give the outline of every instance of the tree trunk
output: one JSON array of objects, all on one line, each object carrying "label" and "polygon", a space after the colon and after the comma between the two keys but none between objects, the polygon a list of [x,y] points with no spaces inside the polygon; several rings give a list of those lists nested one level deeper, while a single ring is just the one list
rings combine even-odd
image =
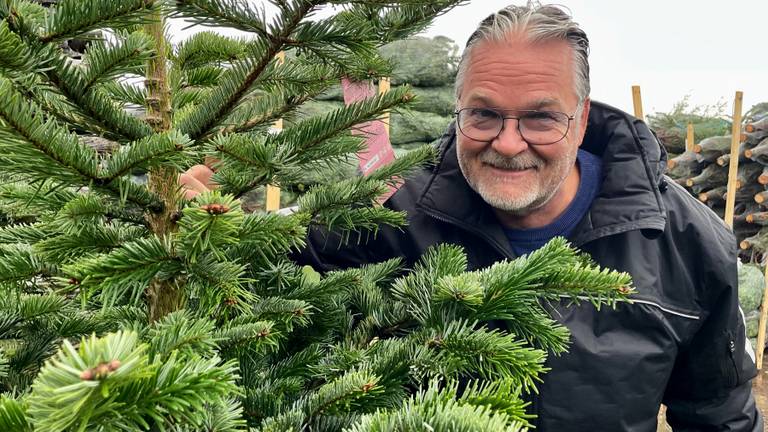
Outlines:
[{"label": "tree trunk", "polygon": [[[145,30],[155,40],[156,56],[149,62],[145,84],[148,92],[146,120],[157,134],[170,130],[172,119],[172,105],[167,73],[167,45],[164,33],[164,11],[156,13],[154,22],[146,25]],[[173,167],[155,167],[150,170],[148,183],[149,189],[160,197],[164,205],[162,212],[148,214],[148,219],[152,230],[159,238],[166,238],[176,230],[174,215],[179,208],[178,173]],[[147,291],[150,321],[154,322],[168,314],[183,307],[185,303],[185,290],[181,281],[156,279],[150,285]]]}]

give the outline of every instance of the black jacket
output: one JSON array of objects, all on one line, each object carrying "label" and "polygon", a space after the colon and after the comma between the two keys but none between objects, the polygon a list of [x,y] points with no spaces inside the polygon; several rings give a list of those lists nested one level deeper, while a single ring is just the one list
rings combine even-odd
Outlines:
[{"label": "black jacket", "polygon": [[[633,303],[596,309],[587,301],[578,306],[555,305],[552,316],[570,329],[572,342],[568,353],[548,360],[551,371],[545,375],[532,407],[538,431],[655,431],[659,404],[666,403],[668,420],[676,431],[763,431],[762,421],[751,392],[751,379],[756,375],[737,298],[736,240],[720,218],[663,175],[667,154],[644,123],[612,107],[594,102],[582,148],[603,158],[602,188],[590,210],[569,238],[573,244],[591,255],[602,266],[630,273],[637,291]],[[440,159],[436,166],[409,179],[385,204],[390,208],[407,211],[409,226],[402,231],[385,228],[369,243],[339,248],[337,243],[314,231],[302,259],[324,270],[357,265],[401,256],[413,264],[428,247],[440,243],[455,243],[466,248],[471,269],[486,267],[499,260],[515,257],[490,207],[467,184],[457,164],[454,129],[450,128],[442,139]]]}]

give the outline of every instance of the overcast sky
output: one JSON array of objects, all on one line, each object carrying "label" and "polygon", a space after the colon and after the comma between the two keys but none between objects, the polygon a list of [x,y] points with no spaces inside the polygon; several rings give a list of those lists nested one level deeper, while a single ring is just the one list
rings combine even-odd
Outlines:
[{"label": "overcast sky", "polygon": [[[755,103],[768,101],[768,50],[766,46],[768,31],[768,0],[734,0],[718,3],[702,0],[559,0],[555,2],[569,8],[574,18],[588,34],[591,44],[590,66],[591,70],[592,98],[609,103],[627,111],[632,112],[631,85],[641,85],[645,113],[670,110],[673,104],[688,94],[693,105],[713,105],[723,100],[727,103],[726,111],[730,116],[735,90],[744,91],[744,112]],[[507,0],[473,0],[437,19],[425,34],[429,36],[443,35],[453,39],[461,48],[481,19],[511,2]],[[191,30],[181,33],[179,24],[171,26],[175,39],[183,39]]]}]

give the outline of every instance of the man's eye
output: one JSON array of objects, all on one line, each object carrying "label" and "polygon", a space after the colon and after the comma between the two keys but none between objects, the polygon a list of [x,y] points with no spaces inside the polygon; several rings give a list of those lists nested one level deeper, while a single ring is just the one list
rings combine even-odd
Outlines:
[{"label": "man's eye", "polygon": [[475,118],[484,119],[496,118],[499,117],[498,113],[492,110],[486,109],[474,109],[470,110],[470,115]]},{"label": "man's eye", "polygon": [[553,121],[557,120],[556,116],[551,113],[541,111],[543,112],[535,112],[529,113],[525,115],[525,118],[533,120],[542,121]]}]

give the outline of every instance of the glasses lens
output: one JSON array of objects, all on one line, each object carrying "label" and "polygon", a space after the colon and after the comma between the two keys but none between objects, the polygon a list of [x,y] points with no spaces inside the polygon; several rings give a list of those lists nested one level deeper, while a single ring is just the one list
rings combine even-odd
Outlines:
[{"label": "glasses lens", "polygon": [[493,110],[481,108],[469,108],[459,111],[457,121],[461,132],[468,137],[474,140],[483,141],[488,141],[492,140],[500,133],[503,123],[503,119],[501,114]]},{"label": "glasses lens", "polygon": [[540,111],[533,111],[521,115],[519,121],[519,129],[522,136],[526,141],[532,144],[549,144],[557,142],[563,139],[567,133],[569,126],[569,117],[565,114],[560,112]]}]

